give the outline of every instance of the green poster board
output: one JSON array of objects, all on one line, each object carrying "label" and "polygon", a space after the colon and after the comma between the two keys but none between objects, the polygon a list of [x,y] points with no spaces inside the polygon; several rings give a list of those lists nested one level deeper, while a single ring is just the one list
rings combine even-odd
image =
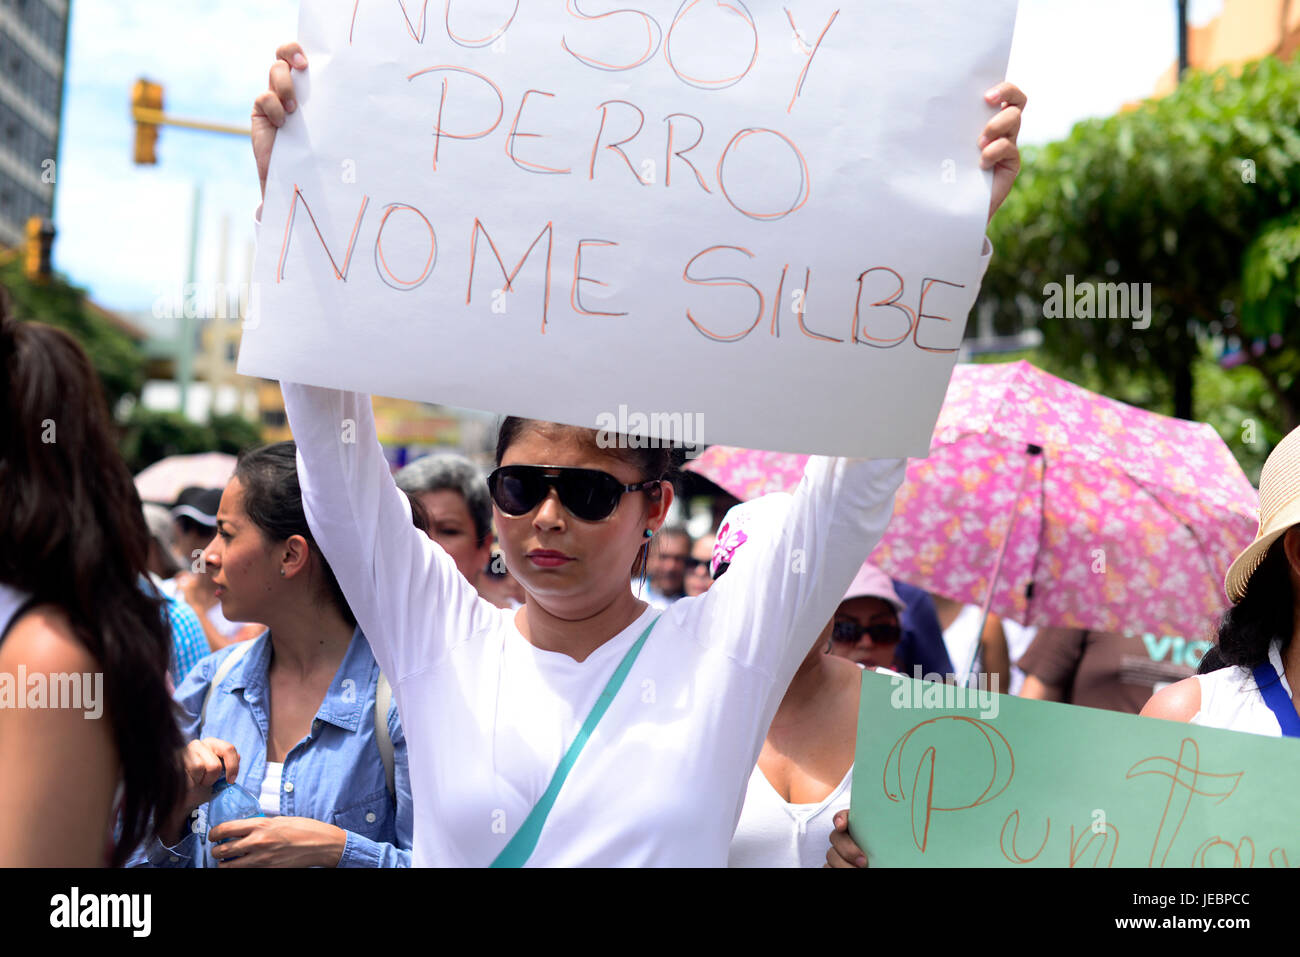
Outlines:
[{"label": "green poster board", "polygon": [[1240,733],[1056,703],[1028,700],[864,671],[849,829],[874,866],[1182,867],[1195,866],[1262,867],[1300,865],[1300,740]]}]

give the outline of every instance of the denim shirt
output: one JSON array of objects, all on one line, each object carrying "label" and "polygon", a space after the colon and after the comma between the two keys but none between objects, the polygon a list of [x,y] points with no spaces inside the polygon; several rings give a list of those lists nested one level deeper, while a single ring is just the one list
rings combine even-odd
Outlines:
[{"label": "denim shirt", "polygon": [[[281,815],[311,818],[336,825],[348,833],[338,867],[410,867],[413,819],[406,744],[395,705],[390,706],[387,720],[394,751],[395,796],[390,796],[374,729],[374,709],[379,668],[364,636],[358,628],[306,736],[289,751],[284,760],[279,809]],[[272,649],[269,631],[262,634],[217,686],[201,729],[200,714],[213,677],[234,644],[197,663],[174,694],[183,711],[181,732],[186,741],[214,737],[232,743],[240,757],[237,783],[259,796],[266,771],[269,730],[269,667]],[[190,832],[174,847],[166,847],[156,835],[134,853],[127,866],[217,867],[206,839],[208,803],[198,808]]]}]

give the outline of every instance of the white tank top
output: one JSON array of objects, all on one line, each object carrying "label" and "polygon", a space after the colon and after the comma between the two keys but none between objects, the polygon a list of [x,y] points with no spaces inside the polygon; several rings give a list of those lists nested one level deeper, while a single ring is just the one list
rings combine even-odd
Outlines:
[{"label": "white tank top", "polygon": [[751,774],[741,816],[729,850],[728,867],[762,868],[820,867],[825,863],[836,812],[850,807],[852,766],[839,784],[824,801],[814,804],[794,804],[785,802],[756,765]]},{"label": "white tank top", "polygon": [[[1238,666],[1232,666],[1196,677],[1200,687],[1201,700],[1200,709],[1190,720],[1192,724],[1280,737],[1282,733],[1278,720],[1266,704],[1250,669]],[[1280,677],[1282,686],[1289,700],[1292,693],[1284,674],[1280,641],[1275,639],[1269,648],[1269,662]]]}]

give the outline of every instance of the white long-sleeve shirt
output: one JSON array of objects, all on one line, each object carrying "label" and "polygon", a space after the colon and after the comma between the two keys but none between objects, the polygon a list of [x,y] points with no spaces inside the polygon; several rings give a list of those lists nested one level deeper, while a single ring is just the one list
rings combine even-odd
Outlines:
[{"label": "white long-sleeve shirt", "polygon": [[[393,482],[375,434],[369,396],[284,383],[285,406],[298,446],[299,477],[308,521],[393,689],[407,737],[414,804],[413,865],[486,866],[496,857],[544,792],[559,762],[623,655],[657,613],[650,610],[583,660],[532,646],[514,626],[514,613],[481,600],[444,551],[412,526],[409,503]],[[903,460],[864,461],[813,457],[792,500],[783,531],[772,540],[755,543],[705,595],[680,600],[662,614],[623,686],[567,777],[528,866],[724,866],[747,786],[768,727],[813,635],[822,628],[891,517],[894,493],[905,474]]]}]

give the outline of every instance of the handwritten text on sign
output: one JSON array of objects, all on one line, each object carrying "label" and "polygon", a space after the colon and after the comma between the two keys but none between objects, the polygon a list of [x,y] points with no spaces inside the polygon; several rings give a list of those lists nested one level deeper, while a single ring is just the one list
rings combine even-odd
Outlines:
[{"label": "handwritten text on sign", "polygon": [[876,866],[1207,867],[1287,867],[1300,858],[1295,822],[1300,806],[1300,742],[1067,705],[999,696],[995,709],[962,688],[864,672],[849,827]]},{"label": "handwritten text on sign", "polygon": [[975,141],[991,114],[981,96],[1005,71],[1015,0],[979,6],[910,0],[658,1],[620,7],[592,2],[303,2],[299,30],[312,67],[295,78],[300,107],[278,137],[265,204],[257,268],[256,320],[245,333],[242,372],[593,425],[617,408],[701,415],[709,440],[803,452],[923,454],[980,279],[987,186]]}]

